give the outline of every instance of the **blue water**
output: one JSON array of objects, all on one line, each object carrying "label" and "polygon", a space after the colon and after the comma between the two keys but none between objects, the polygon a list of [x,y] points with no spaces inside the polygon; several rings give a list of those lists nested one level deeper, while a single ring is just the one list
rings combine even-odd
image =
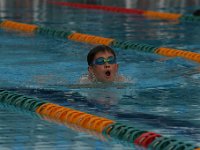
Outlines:
[{"label": "blue water", "polygon": [[[104,117],[133,126],[137,128],[158,133],[164,136],[171,137],[200,145],[199,96],[200,86],[200,80],[199,64],[185,59],[179,58],[167,59],[165,57],[154,54],[143,53],[132,50],[115,49],[118,57],[119,69],[119,73],[124,75],[131,82],[122,84],[102,85],[80,85],[79,82],[80,77],[87,72],[87,66],[86,57],[88,52],[94,45],[70,41],[65,39],[39,35],[33,35],[25,33],[10,31],[0,29],[0,88],[17,92],[29,96],[45,100],[82,111]],[[10,2],[5,0],[0,1],[0,15],[2,20],[5,19],[59,29],[78,32],[122,40],[129,40],[135,42],[153,45],[157,47],[169,47],[179,49],[184,49],[189,51],[200,52],[200,37],[199,23],[179,23],[170,21],[146,18],[138,15],[122,14],[95,10],[77,9],[66,7],[52,5],[44,0],[37,0],[35,1],[27,0],[22,3],[18,0]],[[11,107],[2,105],[0,111],[0,145],[2,150],[35,149],[39,149],[43,150],[50,149],[96,149],[100,150],[105,149],[121,150],[136,149],[118,141],[104,141],[89,133],[75,131],[68,127],[36,118],[33,114],[29,114]],[[197,8],[198,1],[185,2],[186,5],[181,4],[178,0],[174,1],[166,0],[164,4],[160,3],[149,2],[148,8],[144,1],[138,1],[134,0],[128,7],[150,10],[190,14]],[[111,5],[126,6],[124,2],[116,1],[113,3],[101,1],[95,1],[100,4]]]}]

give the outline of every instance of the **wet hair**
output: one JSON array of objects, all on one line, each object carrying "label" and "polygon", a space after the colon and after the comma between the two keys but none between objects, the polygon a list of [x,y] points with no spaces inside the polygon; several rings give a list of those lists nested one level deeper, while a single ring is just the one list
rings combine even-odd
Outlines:
[{"label": "wet hair", "polygon": [[99,45],[95,47],[90,50],[87,56],[87,61],[89,66],[91,66],[94,60],[95,55],[100,52],[108,52],[112,53],[115,58],[116,56],[116,55],[113,49],[108,46],[104,45]]},{"label": "wet hair", "polygon": [[200,16],[200,9],[197,10],[193,12],[193,16]]}]

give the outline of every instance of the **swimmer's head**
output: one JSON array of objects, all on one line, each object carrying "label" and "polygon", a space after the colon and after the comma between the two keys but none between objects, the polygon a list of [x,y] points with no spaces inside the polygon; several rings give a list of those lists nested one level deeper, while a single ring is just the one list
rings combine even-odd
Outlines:
[{"label": "swimmer's head", "polygon": [[99,45],[93,48],[92,48],[88,54],[87,59],[88,65],[88,69],[90,76],[91,80],[95,80],[101,82],[113,82],[115,79],[117,75],[118,69],[118,65],[116,61],[116,55],[114,51],[114,50],[107,46],[103,45]]}]

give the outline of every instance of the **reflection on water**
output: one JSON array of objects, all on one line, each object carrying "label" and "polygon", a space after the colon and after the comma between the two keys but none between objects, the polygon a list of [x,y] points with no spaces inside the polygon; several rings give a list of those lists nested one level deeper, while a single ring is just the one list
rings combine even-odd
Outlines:
[{"label": "reflection on water", "polygon": [[[53,6],[49,5],[47,0],[23,0],[23,4],[20,0],[14,0],[10,1],[6,0],[1,0],[0,3],[0,15],[1,19],[9,19],[22,20],[26,20],[26,22],[35,22],[43,20],[43,21],[48,20],[47,18],[51,17],[56,10]],[[148,10],[163,10],[171,8],[172,12],[185,13],[189,13],[185,11],[187,11],[191,14],[194,10],[184,10],[184,7],[193,7],[195,8],[193,9],[198,9],[194,7],[200,6],[200,1],[198,0],[181,0],[183,1],[175,0],[154,0],[150,1],[142,0],[133,0],[135,1],[127,0],[122,1],[120,0],[115,0],[114,4],[113,1],[101,0],[96,0],[92,1],[88,0],[78,0],[74,1],[74,0],[70,2],[76,2],[92,4],[99,4],[104,5],[117,6],[129,8],[136,8]],[[52,14],[49,17],[48,13]],[[63,13],[65,13],[64,10]]]}]

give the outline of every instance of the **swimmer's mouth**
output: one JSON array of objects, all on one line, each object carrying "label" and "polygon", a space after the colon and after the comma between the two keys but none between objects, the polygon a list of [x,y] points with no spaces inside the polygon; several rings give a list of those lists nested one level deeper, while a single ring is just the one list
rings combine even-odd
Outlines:
[{"label": "swimmer's mouth", "polygon": [[110,71],[106,71],[105,74],[105,75],[109,77],[111,74],[111,72]]}]

